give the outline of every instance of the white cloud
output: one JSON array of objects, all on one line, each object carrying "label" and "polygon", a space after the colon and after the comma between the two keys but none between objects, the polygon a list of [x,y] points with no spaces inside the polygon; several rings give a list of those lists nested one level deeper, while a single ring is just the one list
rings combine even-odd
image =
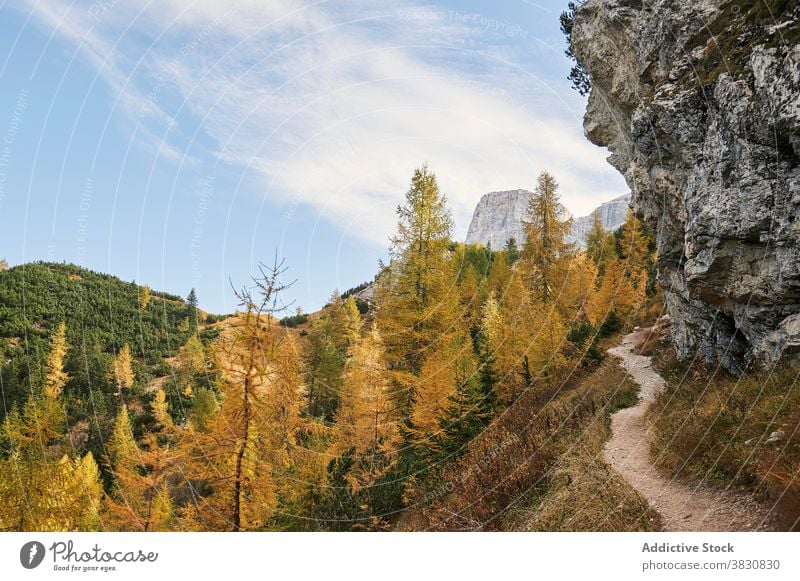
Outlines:
[{"label": "white cloud", "polygon": [[[440,11],[387,2],[308,3],[286,0],[237,3],[235,7],[213,0],[173,0],[134,7],[121,3],[97,3],[80,8],[51,0],[30,5],[43,24],[77,44],[120,98],[118,102],[132,119],[144,121],[146,130],[175,156],[178,109],[188,110],[201,124],[201,130],[218,144],[214,153],[224,160],[255,173],[266,196],[309,204],[338,226],[366,240],[384,243],[395,224],[393,211],[405,191],[413,169],[427,160],[447,193],[462,237],[477,199],[486,191],[533,186],[538,171],[546,168],[558,177],[564,202],[574,213],[586,213],[600,201],[621,193],[623,182],[604,160],[604,153],[583,139],[577,118],[557,95],[567,89],[564,83],[555,90],[532,69],[537,59],[533,57],[521,66],[507,60],[508,51],[494,46],[493,27],[448,18]],[[107,6],[99,12],[91,6]]]}]

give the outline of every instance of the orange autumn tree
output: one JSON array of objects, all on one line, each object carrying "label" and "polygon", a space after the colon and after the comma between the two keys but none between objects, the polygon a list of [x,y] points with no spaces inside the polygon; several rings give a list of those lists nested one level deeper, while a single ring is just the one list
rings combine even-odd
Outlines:
[{"label": "orange autumn tree", "polygon": [[600,214],[600,210],[596,209],[592,215],[592,225],[586,237],[586,253],[595,265],[601,277],[604,273],[606,264],[610,261],[616,258],[616,241],[613,233],[606,230],[603,225]]},{"label": "orange autumn tree", "polygon": [[625,263],[629,278],[638,286],[638,281],[644,277],[645,281],[650,259],[649,240],[643,224],[636,217],[632,210],[628,209],[625,222],[622,227],[619,241],[621,258]]},{"label": "orange autumn tree", "polygon": [[336,434],[332,454],[337,455],[347,454],[354,462],[354,468],[346,478],[355,491],[372,485],[393,466],[401,441],[397,424],[397,411],[391,397],[383,342],[378,330],[374,328],[352,346],[345,368],[344,385],[340,407],[336,417],[335,430]]},{"label": "orange autumn tree", "polygon": [[440,423],[449,400],[455,393],[456,380],[455,371],[450,358],[450,353],[444,350],[436,350],[423,364],[419,380],[415,389],[414,403],[412,408],[411,423],[413,427],[414,439],[417,444],[423,444],[440,430]]},{"label": "orange autumn tree", "polygon": [[280,282],[285,269],[277,263],[271,268],[259,267],[260,276],[253,279],[254,289],[245,288],[237,292],[242,310],[216,343],[213,356],[220,378],[218,382],[220,401],[218,410],[206,420],[204,431],[191,426],[184,435],[182,447],[193,501],[182,510],[180,526],[205,530],[255,530],[267,527],[278,505],[279,491],[291,468],[291,458],[300,424],[300,370],[296,346],[288,334],[280,332],[273,316],[282,309],[279,296],[289,285]]},{"label": "orange autumn tree", "polygon": [[619,242],[620,254],[606,263],[604,275],[598,289],[588,300],[586,310],[587,317],[594,326],[600,325],[610,316],[616,317],[623,323],[629,323],[646,299],[646,289],[650,258],[648,238],[643,226],[630,209],[622,228]]},{"label": "orange autumn tree", "polygon": [[440,440],[445,437],[444,433],[448,428],[448,423],[457,422],[472,411],[466,401],[461,401],[464,395],[461,391],[477,378],[478,371],[471,338],[465,330],[455,328],[441,341],[442,346],[432,353],[425,362],[416,387],[411,419],[411,427],[415,443],[422,446],[436,448]]},{"label": "orange autumn tree", "polygon": [[526,292],[526,286],[521,273],[515,272],[511,277],[504,295],[500,300],[491,297],[484,306],[481,326],[493,363],[496,380],[495,389],[500,402],[509,404],[527,389],[533,388],[536,380],[549,375],[563,363],[564,358],[561,352],[564,346],[567,327],[554,303],[548,305],[540,302]]},{"label": "orange autumn tree", "polygon": [[114,478],[111,495],[107,498],[105,519],[107,528],[123,531],[158,531],[169,530],[173,513],[168,481],[174,456],[167,448],[159,446],[155,436],[149,433],[144,439],[141,446],[134,438],[126,405],[121,405],[108,446],[109,450],[109,462]]}]

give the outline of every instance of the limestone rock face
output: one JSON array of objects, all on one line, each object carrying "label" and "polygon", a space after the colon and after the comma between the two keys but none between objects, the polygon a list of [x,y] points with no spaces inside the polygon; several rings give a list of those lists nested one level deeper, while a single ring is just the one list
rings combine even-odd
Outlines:
[{"label": "limestone rock face", "polygon": [[573,31],[573,50],[589,71],[593,85],[583,126],[590,140],[611,150],[610,163],[623,173],[632,191],[634,211],[653,228],[657,238],[660,280],[672,321],[673,339],[679,356],[717,360],[733,371],[740,371],[749,360],[770,364],[785,356],[795,358],[800,350],[800,71],[800,5],[782,0],[589,0],[578,10]]},{"label": "limestone rock face", "polygon": [[517,190],[493,192],[483,195],[475,209],[467,234],[466,242],[470,244],[490,244],[493,249],[502,249],[509,238],[515,238],[520,248],[524,240],[524,227],[522,221],[525,217],[530,197],[532,193],[526,190]]},{"label": "limestone rock face", "polygon": [[[624,223],[630,203],[631,198],[630,194],[625,194],[602,204],[594,210],[599,213],[601,222],[606,230],[613,231],[620,227]],[[574,219],[570,233],[567,240],[574,243],[581,248],[585,248],[587,235],[592,227],[594,219],[592,214],[586,216],[582,216]]]},{"label": "limestone rock face", "polygon": [[[531,191],[517,190],[487,193],[483,196],[476,207],[467,235],[466,243],[488,245],[495,249],[502,249],[509,238],[514,237],[520,249],[525,239],[523,220],[525,219]],[[600,205],[595,211],[599,211],[604,228],[614,230],[623,224],[630,203],[630,194],[625,194]],[[586,235],[592,226],[593,220],[592,215],[575,218],[568,239],[581,247],[585,246]]]}]

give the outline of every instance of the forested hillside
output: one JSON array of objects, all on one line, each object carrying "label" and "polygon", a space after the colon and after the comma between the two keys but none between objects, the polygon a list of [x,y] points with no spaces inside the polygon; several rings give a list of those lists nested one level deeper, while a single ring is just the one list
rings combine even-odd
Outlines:
[{"label": "forested hillside", "polygon": [[[0,273],[0,323],[4,353],[2,375],[7,404],[2,433],[0,528],[8,530],[389,530],[403,520],[448,528],[440,518],[411,518],[432,508],[454,510],[475,500],[469,494],[441,488],[460,470],[473,470],[486,446],[514,425],[514,443],[570,437],[558,427],[577,428],[560,403],[583,399],[571,379],[589,373],[604,358],[598,342],[622,327],[631,326],[654,298],[652,238],[631,213],[618,232],[606,232],[597,218],[583,252],[565,241],[571,223],[559,199],[556,178],[543,171],[530,198],[524,243],[497,250],[451,241],[452,218],[433,173],[425,166],[415,171],[398,216],[388,264],[381,265],[370,305],[334,294],[322,312],[281,318],[282,263],[267,267],[238,293],[240,304],[237,314],[213,325],[199,324],[194,294],[187,302],[71,266],[35,264]],[[534,469],[524,463],[513,474],[520,492],[558,460],[553,448]],[[610,390],[593,393],[586,418],[620,399]],[[502,512],[510,497],[500,495],[485,510]],[[525,415],[551,419],[517,425],[508,419]],[[529,454],[524,447],[500,451]]]},{"label": "forested hillside", "polygon": [[15,403],[20,403],[43,373],[42,364],[50,340],[61,322],[66,325],[66,340],[71,347],[65,360],[65,370],[71,377],[68,392],[85,392],[89,387],[104,392],[111,390],[108,371],[114,358],[126,344],[133,356],[138,375],[146,376],[167,357],[174,355],[189,336],[196,305],[188,305],[180,297],[151,290],[106,274],[97,273],[70,264],[30,263],[0,272],[0,348],[4,361],[2,370],[4,404],[0,416]]}]

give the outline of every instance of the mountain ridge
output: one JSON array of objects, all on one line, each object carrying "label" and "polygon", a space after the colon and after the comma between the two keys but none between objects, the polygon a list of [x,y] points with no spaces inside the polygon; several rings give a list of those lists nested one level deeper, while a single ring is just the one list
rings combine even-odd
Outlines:
[{"label": "mountain ridge", "polygon": [[[466,243],[488,245],[497,249],[502,248],[509,238],[515,238],[520,245],[525,237],[523,221],[527,211],[528,203],[532,192],[522,189],[511,190],[490,192],[483,195],[475,208],[466,238]],[[605,230],[616,230],[624,221],[632,194],[627,193],[602,203],[588,215],[574,218],[572,229],[567,239],[580,247],[584,247],[586,235],[591,227],[594,213],[598,210]]]}]

